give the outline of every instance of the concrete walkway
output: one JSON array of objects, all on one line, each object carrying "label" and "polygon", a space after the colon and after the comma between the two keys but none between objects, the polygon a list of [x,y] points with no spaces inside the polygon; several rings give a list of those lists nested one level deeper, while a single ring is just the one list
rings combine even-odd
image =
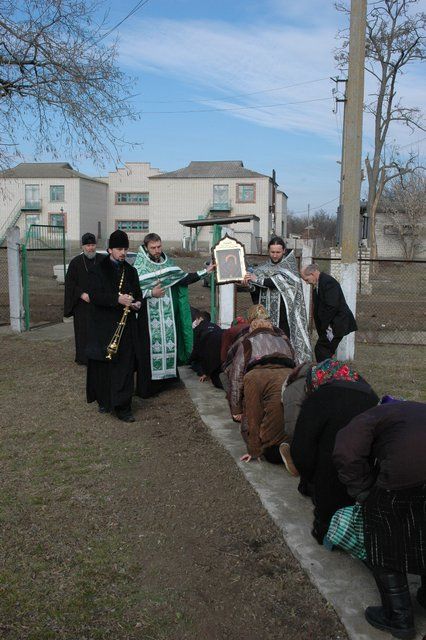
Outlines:
[{"label": "concrete walkway", "polygon": [[[372,577],[361,561],[356,561],[342,551],[329,552],[319,545],[310,534],[312,523],[312,505],[310,500],[302,496],[297,490],[298,480],[289,476],[283,467],[263,462],[241,463],[238,458],[247,451],[239,433],[239,426],[231,420],[224,392],[216,389],[209,383],[201,383],[190,368],[183,366],[180,370],[181,377],[203,421],[209,428],[216,439],[227,449],[259,496],[264,506],[280,529],[287,544],[324,597],[335,609],[352,640],[384,640],[393,636],[373,629],[364,619],[363,612],[367,605],[380,605],[379,596]],[[414,597],[419,583],[417,576],[409,576],[417,631],[417,639],[421,640],[426,633],[426,611],[420,607]]]},{"label": "concrete walkway", "polygon": [[[312,507],[310,500],[301,496],[297,490],[298,480],[290,477],[282,467],[263,462],[240,463],[239,458],[245,451],[245,446],[239,434],[238,425],[232,422],[224,392],[217,390],[209,383],[202,384],[190,368],[183,366],[180,370],[181,377],[200,416],[213,435],[231,455],[259,496],[264,506],[280,529],[287,544],[324,597],[335,609],[345,627],[351,640],[386,640],[391,635],[377,631],[365,622],[363,612],[366,606],[379,604],[379,596],[371,575],[361,562],[354,560],[342,551],[329,552],[317,544],[310,534],[312,522]],[[73,336],[73,325],[71,321],[59,324],[44,326],[22,334],[22,339],[30,341],[63,341]],[[420,607],[415,599],[415,594],[418,584],[418,578],[410,575],[410,582],[417,633],[416,640],[426,640],[426,611]],[[11,333],[7,327],[1,327],[0,336]]]}]

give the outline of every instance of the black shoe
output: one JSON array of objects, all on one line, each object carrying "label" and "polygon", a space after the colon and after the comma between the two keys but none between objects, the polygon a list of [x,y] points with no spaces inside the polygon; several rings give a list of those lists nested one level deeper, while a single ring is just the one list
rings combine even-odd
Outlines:
[{"label": "black shoe", "polygon": [[399,626],[398,623],[387,617],[383,607],[368,607],[365,611],[365,617],[368,623],[374,627],[380,630],[389,632],[393,636],[402,640],[411,640],[416,637],[416,632],[414,626]]},{"label": "black shoe", "polygon": [[110,413],[110,411],[105,407],[100,405],[98,408],[98,412],[102,414]]},{"label": "black shoe", "polygon": [[128,414],[122,415],[116,414],[117,418],[122,421],[129,423],[132,423],[136,421],[133,415],[132,414]]},{"label": "black shoe", "polygon": [[420,605],[421,606],[426,609],[426,580],[424,576],[422,576],[422,584],[419,588],[417,592],[417,601]]}]

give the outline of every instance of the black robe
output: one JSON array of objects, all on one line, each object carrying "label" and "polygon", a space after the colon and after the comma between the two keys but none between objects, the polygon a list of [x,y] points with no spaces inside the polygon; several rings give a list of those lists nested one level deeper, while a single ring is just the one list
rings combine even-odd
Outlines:
[{"label": "black robe", "polygon": [[[287,311],[285,303],[281,295],[280,298],[279,328],[285,333],[287,337],[290,337],[290,332],[288,320],[287,315]],[[250,292],[253,304],[259,304],[260,292],[259,286],[255,286],[255,290]],[[272,289],[276,289],[276,286],[271,278],[265,278],[262,286]],[[253,284],[256,285],[255,281]]]},{"label": "black robe", "polygon": [[[180,376],[176,368],[176,377],[162,380],[152,380],[151,367],[151,350],[148,317],[147,300],[144,298],[138,317],[139,339],[139,348],[137,370],[136,394],[143,398],[148,398],[161,392],[172,382],[176,381]],[[174,286],[187,286],[201,279],[197,272],[188,273],[188,274]]]},{"label": "black robe", "polygon": [[75,363],[87,365],[87,358],[86,353],[89,313],[89,304],[80,298],[81,295],[88,292],[88,288],[89,270],[99,263],[103,256],[96,252],[94,259],[89,259],[82,253],[71,260],[65,278],[64,307],[64,317],[73,317],[75,341]]},{"label": "black robe", "polygon": [[110,411],[115,410],[117,414],[129,412],[134,388],[134,375],[138,342],[136,314],[133,310],[128,314],[118,351],[111,361],[106,360],[107,348],[123,315],[124,307],[118,303],[119,287],[123,267],[125,275],[120,293],[130,293],[136,301],[142,301],[142,296],[136,270],[126,262],[117,267],[108,255],[95,267],[89,273],[89,295],[91,300],[89,322],[89,331],[87,349],[88,364],[87,379],[87,399],[89,403],[96,400],[99,405]]}]

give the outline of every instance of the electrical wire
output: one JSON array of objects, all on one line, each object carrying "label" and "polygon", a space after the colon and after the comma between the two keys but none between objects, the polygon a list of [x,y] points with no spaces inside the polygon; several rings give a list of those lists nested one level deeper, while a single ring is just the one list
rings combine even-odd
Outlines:
[{"label": "electrical wire", "polygon": [[310,84],[326,80],[330,80],[328,76],[322,78],[301,82],[284,86],[251,92],[228,96],[220,98],[189,99],[185,100],[181,99],[177,100],[165,100],[161,99],[144,101],[144,104],[166,104],[191,103],[210,102],[228,100],[236,99],[237,98],[255,95],[293,88],[299,86]]},{"label": "electrical wire", "polygon": [[268,105],[262,105],[241,107],[219,108],[194,110],[166,111],[141,111],[140,113],[144,115],[180,114],[199,113],[221,112],[232,111],[255,110],[299,104],[323,101],[332,99],[330,96],[325,98],[321,98],[285,103],[276,103]]},{"label": "electrical wire", "polygon": [[307,208],[303,210],[295,211],[291,212],[294,214],[306,213],[310,210],[311,211],[315,209],[316,210],[321,209],[322,207],[332,203],[339,199],[339,196],[336,197],[329,201],[316,206],[310,207],[310,209]]},{"label": "electrical wire", "polygon": [[110,29],[102,36],[98,39],[98,43],[107,37],[140,9],[147,4],[151,0],[139,0],[139,1],[127,15],[115,25]]}]

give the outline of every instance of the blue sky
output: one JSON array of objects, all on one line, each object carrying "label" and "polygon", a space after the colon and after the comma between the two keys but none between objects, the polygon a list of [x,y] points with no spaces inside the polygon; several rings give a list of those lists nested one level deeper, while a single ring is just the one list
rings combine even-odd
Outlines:
[{"label": "blue sky", "polygon": [[[135,106],[142,112],[140,121],[126,128],[123,133],[127,139],[142,145],[135,150],[123,151],[123,161],[146,161],[162,170],[169,171],[185,166],[192,160],[242,160],[246,167],[270,175],[275,168],[280,188],[287,192],[289,210],[305,212],[309,203],[313,212],[321,206],[333,214],[338,203],[342,121],[342,110],[334,115],[331,76],[337,76],[333,58],[337,31],[346,25],[344,16],[336,11],[330,0],[151,0],[147,4],[113,33],[119,37],[120,66],[134,78]],[[407,104],[426,108],[426,86],[424,70],[412,65],[400,83],[399,89]],[[423,140],[414,146],[424,156],[426,141],[424,133],[395,128],[390,137],[408,150],[413,141]],[[136,0],[106,3],[110,8],[109,23],[113,26],[134,7]],[[365,117],[364,151],[371,149],[372,123]],[[99,173],[91,164],[83,163],[78,168],[92,174]],[[421,0],[417,9],[426,9],[426,0]]]}]

